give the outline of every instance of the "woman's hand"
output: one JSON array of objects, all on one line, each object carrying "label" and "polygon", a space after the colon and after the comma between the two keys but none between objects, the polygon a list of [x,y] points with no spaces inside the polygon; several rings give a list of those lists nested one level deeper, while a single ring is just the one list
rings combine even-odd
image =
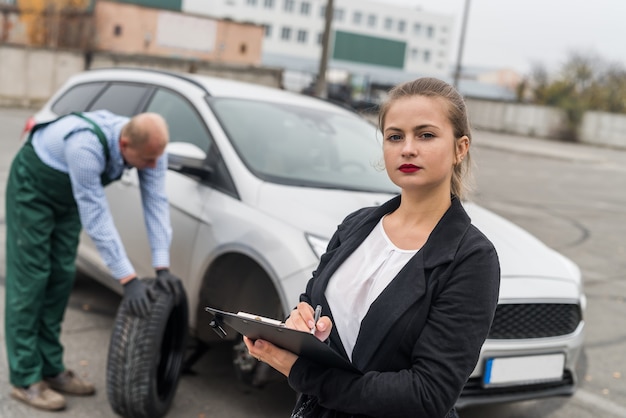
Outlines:
[{"label": "woman's hand", "polygon": [[285,325],[290,328],[308,332],[315,326],[315,336],[322,341],[324,341],[329,337],[332,327],[332,322],[328,316],[321,316],[316,325],[314,322],[314,310],[311,305],[305,302],[300,302],[295,309],[291,312],[290,317],[286,320]]},{"label": "woman's hand", "polygon": [[258,339],[254,341],[244,336],[243,340],[247,347],[250,354],[258,360],[266,363],[287,377],[288,377],[291,369],[298,357],[297,355],[289,351],[280,348],[272,344],[267,341]]},{"label": "woman's hand", "polygon": [[[254,341],[244,336],[243,340],[247,347],[250,354],[257,359],[266,363],[284,375],[288,377],[291,369],[298,357],[297,355],[291,352],[280,348],[264,340],[258,339]],[[285,324],[289,328],[311,333],[311,329],[315,326],[315,336],[322,341],[326,340],[329,336],[332,328],[332,322],[328,316],[321,316],[316,325],[314,322],[314,310],[310,305],[304,302],[300,302],[297,307],[291,313]]]}]

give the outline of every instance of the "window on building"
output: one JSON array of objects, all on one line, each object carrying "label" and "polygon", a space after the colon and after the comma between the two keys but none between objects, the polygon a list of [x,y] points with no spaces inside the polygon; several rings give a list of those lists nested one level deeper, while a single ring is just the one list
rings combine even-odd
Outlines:
[{"label": "window on building", "polygon": [[413,26],[413,34],[416,35],[421,35],[421,31],[422,27],[420,23],[414,23]]},{"label": "window on building", "polygon": [[263,24],[265,38],[271,38],[272,32],[272,26],[268,24]]},{"label": "window on building", "polygon": [[324,18],[325,16],[326,10],[326,6],[321,6],[320,9],[320,17]]},{"label": "window on building", "polygon": [[284,0],[284,10],[287,12],[293,12],[294,8],[294,4],[295,4],[294,0]]},{"label": "window on building", "polygon": [[417,48],[412,48],[410,51],[410,56],[412,61],[417,61],[419,58],[419,52]]},{"label": "window on building", "polygon": [[257,4],[257,0],[247,0],[247,5],[252,6],[256,6]]},{"label": "window on building", "polygon": [[323,34],[321,31],[319,34],[318,32],[317,40],[317,44],[320,45],[322,44],[323,40]]},{"label": "window on building", "polygon": [[310,3],[305,1],[304,0],[301,4],[300,13],[303,15],[307,15],[307,17],[310,13]]},{"label": "window on building", "polygon": [[356,25],[360,25],[362,20],[362,13],[359,11],[355,11],[353,14],[353,23]]},{"label": "window on building", "polygon": [[428,50],[425,50],[423,54],[423,59],[426,63],[430,62],[431,54],[432,53]]},{"label": "window on building", "polygon": [[404,33],[406,25],[406,22],[403,20],[399,20],[398,23],[398,32],[400,33]]},{"label": "window on building", "polygon": [[371,13],[368,17],[367,23],[369,27],[375,27],[377,22],[377,18],[376,15],[372,14]]},{"label": "window on building", "polygon": [[432,38],[434,35],[434,27],[432,26],[428,26],[426,29],[426,34],[428,38]]},{"label": "window on building", "polygon": [[270,9],[274,8],[274,0],[264,0],[264,7]]},{"label": "window on building", "polygon": [[290,40],[291,36],[291,28],[287,27],[283,27],[281,31],[281,39],[286,41]]},{"label": "window on building", "polygon": [[388,17],[384,19],[384,29],[387,30],[391,30],[393,25],[393,21],[392,18]]},{"label": "window on building", "polygon": [[343,21],[344,17],[344,9],[337,9],[335,8],[333,12],[333,18],[334,20],[339,22]]},{"label": "window on building", "polygon": [[297,42],[300,43],[306,43],[307,41],[307,31],[305,30],[298,30],[297,37]]}]

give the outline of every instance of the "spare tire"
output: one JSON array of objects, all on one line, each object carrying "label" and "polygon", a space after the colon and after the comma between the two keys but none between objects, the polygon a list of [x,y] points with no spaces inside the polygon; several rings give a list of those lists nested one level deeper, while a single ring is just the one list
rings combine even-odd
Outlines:
[{"label": "spare tire", "polygon": [[[185,356],[188,332],[188,305],[184,289],[179,281],[181,293],[180,301],[176,301],[174,296],[154,286],[155,299],[152,304],[150,314],[143,319],[130,314],[125,303],[120,303],[111,336],[106,369],[108,400],[114,412],[126,418],[158,418],[164,416],[169,409],[176,391]],[[154,280],[146,280],[151,287]]]}]

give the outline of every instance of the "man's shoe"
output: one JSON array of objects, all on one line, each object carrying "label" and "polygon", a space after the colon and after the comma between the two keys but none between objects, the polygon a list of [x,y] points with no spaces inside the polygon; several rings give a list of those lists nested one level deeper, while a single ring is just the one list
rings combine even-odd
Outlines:
[{"label": "man's shoe", "polygon": [[93,384],[80,378],[71,370],[67,370],[53,377],[44,377],[44,381],[53,389],[66,394],[84,396],[93,395],[95,392],[95,388]]},{"label": "man's shoe", "polygon": [[43,381],[40,381],[31,385],[27,388],[17,387],[12,388],[11,396],[16,399],[21,401],[29,405],[43,410],[56,411],[64,409],[66,405],[64,397],[60,394],[49,388],[47,384]]}]

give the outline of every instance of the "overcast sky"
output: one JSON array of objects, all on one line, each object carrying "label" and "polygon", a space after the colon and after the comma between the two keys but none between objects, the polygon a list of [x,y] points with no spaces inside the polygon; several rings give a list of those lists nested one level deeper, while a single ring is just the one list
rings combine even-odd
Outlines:
[{"label": "overcast sky", "polygon": [[[463,54],[463,65],[502,68],[512,68],[526,75],[535,63],[540,63],[550,70],[558,70],[573,51],[599,57],[605,61],[618,63],[626,68],[626,0],[469,0],[470,4]],[[420,6],[422,10],[455,15],[455,43],[458,47],[465,0],[373,0],[385,3],[394,3],[412,7]],[[456,62],[457,51],[456,46],[450,58],[452,63]]]}]

